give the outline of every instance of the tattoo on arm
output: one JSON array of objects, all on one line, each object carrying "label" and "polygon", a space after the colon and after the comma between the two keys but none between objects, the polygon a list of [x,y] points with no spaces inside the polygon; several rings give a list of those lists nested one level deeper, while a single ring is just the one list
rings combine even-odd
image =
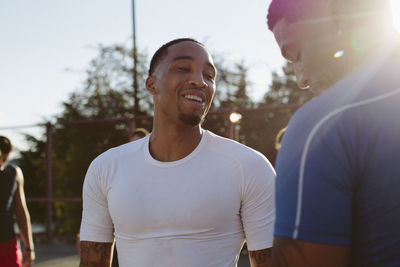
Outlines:
[{"label": "tattoo on arm", "polygon": [[90,242],[88,241],[81,241],[80,244],[81,250],[81,254],[80,267],[109,267],[111,263],[113,243]]},{"label": "tattoo on arm", "polygon": [[250,263],[252,267],[265,267],[270,266],[271,258],[271,248],[269,248],[267,249],[260,250],[254,251],[249,251],[249,255]]}]

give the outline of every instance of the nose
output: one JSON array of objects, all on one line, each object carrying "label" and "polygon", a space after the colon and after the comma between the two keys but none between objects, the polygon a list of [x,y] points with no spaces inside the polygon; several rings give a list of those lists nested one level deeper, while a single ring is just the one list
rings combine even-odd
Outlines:
[{"label": "nose", "polygon": [[191,76],[190,83],[193,87],[203,88],[207,86],[207,83],[206,83],[202,73],[195,73]]},{"label": "nose", "polygon": [[295,63],[294,66],[296,77],[296,82],[300,89],[305,89],[309,87],[309,76],[300,63]]}]

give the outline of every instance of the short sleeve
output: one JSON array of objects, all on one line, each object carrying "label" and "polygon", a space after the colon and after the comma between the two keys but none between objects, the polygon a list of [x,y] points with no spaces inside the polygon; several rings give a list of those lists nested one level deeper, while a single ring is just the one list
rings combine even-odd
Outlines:
[{"label": "short sleeve", "polygon": [[340,245],[349,245],[351,240],[353,188],[354,167],[357,155],[351,151],[354,146],[351,138],[342,134],[337,127],[328,123],[313,135],[308,136],[300,146],[297,144],[299,136],[289,132],[287,137],[283,144],[278,156],[276,167],[277,172],[276,189],[276,216],[275,235],[288,237],[318,243]]},{"label": "short sleeve", "polygon": [[275,172],[273,168],[266,158],[261,155],[258,161],[257,159],[247,166],[250,168],[244,170],[244,189],[242,198],[241,215],[248,250],[253,251],[272,247],[273,239],[273,231],[275,215],[274,190],[275,178]]},{"label": "short sleeve", "polygon": [[83,209],[80,233],[80,240],[99,242],[113,242],[114,239],[113,234],[113,224],[109,213],[106,195],[104,188],[105,178],[102,174],[100,168],[99,170],[100,165],[96,158],[92,163],[89,168],[85,177],[83,188]]}]

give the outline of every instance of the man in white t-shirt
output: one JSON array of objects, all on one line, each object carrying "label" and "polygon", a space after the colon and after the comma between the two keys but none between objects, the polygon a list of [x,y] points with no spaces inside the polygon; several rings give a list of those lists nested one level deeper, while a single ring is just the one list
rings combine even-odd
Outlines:
[{"label": "man in white t-shirt", "polygon": [[246,239],[252,266],[269,266],[273,235],[274,213],[274,186],[275,172],[266,158],[259,153],[245,146],[202,129],[201,124],[209,109],[214,95],[216,71],[212,58],[203,45],[196,40],[184,38],[171,41],[160,48],[152,58],[146,88],[154,97],[154,117],[152,133],[144,138],[109,150],[96,158],[88,169],[83,188],[83,214],[80,234],[81,242],[81,266],[109,266],[115,236],[120,267],[142,266],[205,267],[236,267],[241,249]]}]

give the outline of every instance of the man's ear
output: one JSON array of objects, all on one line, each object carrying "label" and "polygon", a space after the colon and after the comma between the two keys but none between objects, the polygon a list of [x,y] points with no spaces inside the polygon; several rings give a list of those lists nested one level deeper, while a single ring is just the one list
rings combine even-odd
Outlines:
[{"label": "man's ear", "polygon": [[150,77],[147,77],[145,84],[146,84],[146,88],[150,93],[150,94],[154,95],[158,93],[158,91],[155,86],[155,78],[152,76],[148,76]]}]

